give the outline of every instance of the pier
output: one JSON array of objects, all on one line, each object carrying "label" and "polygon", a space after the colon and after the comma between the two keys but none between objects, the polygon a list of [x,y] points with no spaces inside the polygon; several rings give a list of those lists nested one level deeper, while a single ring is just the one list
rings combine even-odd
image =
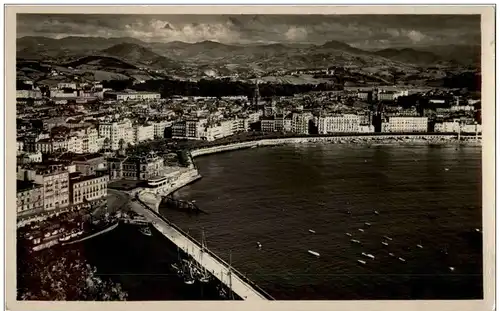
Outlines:
[{"label": "pier", "polygon": [[[136,212],[147,218],[157,230],[190,256],[237,295],[244,300],[259,301],[272,300],[271,296],[255,285],[250,285],[250,281],[245,278],[242,274],[230,266],[224,261],[206,248],[202,251],[201,245],[196,241],[183,232],[173,224],[164,219],[149,207],[148,204],[140,200],[141,195],[139,194],[139,200],[130,202],[132,209]],[[155,204],[151,205],[154,209]]]}]

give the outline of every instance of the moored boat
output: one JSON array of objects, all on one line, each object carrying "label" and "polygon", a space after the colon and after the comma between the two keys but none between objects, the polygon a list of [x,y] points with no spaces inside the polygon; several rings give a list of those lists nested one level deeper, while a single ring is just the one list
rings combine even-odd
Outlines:
[{"label": "moored boat", "polygon": [[355,239],[351,239],[352,244],[353,243],[360,244],[362,243],[360,241]]},{"label": "moored boat", "polygon": [[318,257],[321,255],[319,253],[311,250],[308,250],[308,253],[314,256]]},{"label": "moored boat", "polygon": [[364,265],[366,264],[366,261],[361,260],[357,260],[358,262]]},{"label": "moored boat", "polygon": [[139,230],[143,235],[147,236],[151,236],[152,234],[152,233],[149,227],[147,226],[143,226],[145,227],[141,227]]},{"label": "moored boat", "polygon": [[386,242],[381,242],[383,245],[388,246],[388,243]]},{"label": "moored boat", "polygon": [[309,232],[314,234],[315,233],[317,232],[313,231],[315,230],[309,229]]}]

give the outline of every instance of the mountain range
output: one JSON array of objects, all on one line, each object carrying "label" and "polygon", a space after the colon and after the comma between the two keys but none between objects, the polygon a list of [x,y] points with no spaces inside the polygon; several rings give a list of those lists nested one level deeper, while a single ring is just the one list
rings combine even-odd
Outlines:
[{"label": "mountain range", "polygon": [[95,62],[95,57],[115,58],[138,68],[146,67],[153,69],[173,70],[178,74],[197,74],[209,71],[223,75],[252,73],[263,75],[278,71],[304,68],[353,67],[370,75],[388,76],[394,71],[412,73],[428,68],[479,68],[481,53],[480,46],[430,46],[423,49],[406,48],[396,49],[392,48],[372,51],[360,49],[339,41],[329,41],[321,45],[305,44],[286,44],[282,43],[266,44],[232,45],[211,41],[189,43],[177,41],[167,42],[145,42],[135,38],[69,37],[58,39],[31,36],[17,39],[17,58],[43,61],[50,60],[57,63],[69,63],[79,59],[78,66],[85,65],[85,61],[89,59]]}]

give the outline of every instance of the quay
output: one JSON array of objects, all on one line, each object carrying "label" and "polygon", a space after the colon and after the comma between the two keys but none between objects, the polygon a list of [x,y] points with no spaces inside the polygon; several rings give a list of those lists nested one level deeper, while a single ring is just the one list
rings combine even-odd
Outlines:
[{"label": "quay", "polygon": [[[137,200],[131,201],[130,206],[135,212],[142,215],[148,219],[156,229],[195,260],[215,277],[236,294],[244,300],[257,301],[273,300],[273,298],[255,285],[249,285],[250,281],[245,278],[242,274],[233,268],[212,252],[206,249],[203,252],[200,244],[174,225],[161,217],[154,210],[156,204],[152,202],[151,198],[148,198],[148,204],[140,199],[145,195],[151,193],[144,191],[137,194]],[[151,207],[149,205],[153,203]]]}]

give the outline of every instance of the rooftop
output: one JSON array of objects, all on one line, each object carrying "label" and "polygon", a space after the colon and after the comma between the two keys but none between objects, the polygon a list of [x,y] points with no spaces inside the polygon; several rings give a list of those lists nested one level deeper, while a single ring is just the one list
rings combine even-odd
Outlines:
[{"label": "rooftop", "polygon": [[20,192],[28,190],[39,187],[41,187],[41,185],[31,182],[32,181],[17,180],[17,192]]}]

